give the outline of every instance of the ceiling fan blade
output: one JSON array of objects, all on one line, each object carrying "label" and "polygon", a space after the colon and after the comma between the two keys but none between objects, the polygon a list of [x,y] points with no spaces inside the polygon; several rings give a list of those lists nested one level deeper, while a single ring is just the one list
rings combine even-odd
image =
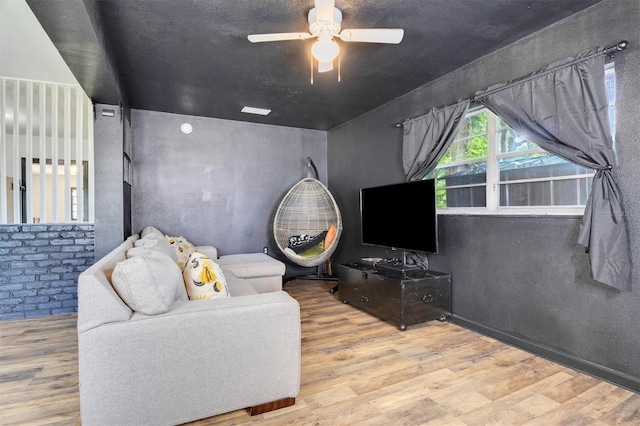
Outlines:
[{"label": "ceiling fan blade", "polygon": [[335,0],[315,0],[315,6],[317,18],[318,21],[326,21],[333,22],[334,10],[335,4]]},{"label": "ceiling fan blade", "polygon": [[333,70],[333,61],[325,62],[320,62],[319,60],[318,65],[318,73],[322,73],[327,72]]},{"label": "ceiling fan blade", "polygon": [[380,43],[397,44],[401,42],[405,31],[401,29],[371,28],[373,29],[352,29],[344,30],[337,36],[346,42],[361,42]]},{"label": "ceiling fan blade", "polygon": [[312,35],[308,33],[299,32],[301,33],[282,33],[260,34],[256,34],[248,35],[248,40],[253,43],[266,42],[276,41],[297,40],[303,40],[312,37]]}]

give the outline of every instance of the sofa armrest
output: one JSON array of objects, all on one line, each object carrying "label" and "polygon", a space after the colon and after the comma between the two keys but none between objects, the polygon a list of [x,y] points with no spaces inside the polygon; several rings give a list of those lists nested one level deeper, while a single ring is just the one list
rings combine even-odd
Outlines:
[{"label": "sofa armrest", "polygon": [[78,334],[81,413],[83,426],[107,420],[114,424],[178,424],[297,395],[300,389],[301,337],[299,304],[284,291],[237,297],[198,301],[177,302],[167,314],[152,316],[136,314],[128,321],[106,324]]},{"label": "sofa armrest", "polygon": [[216,247],[212,246],[197,246],[196,245],[195,250],[203,254],[204,254],[211,259],[218,259],[218,256]]}]

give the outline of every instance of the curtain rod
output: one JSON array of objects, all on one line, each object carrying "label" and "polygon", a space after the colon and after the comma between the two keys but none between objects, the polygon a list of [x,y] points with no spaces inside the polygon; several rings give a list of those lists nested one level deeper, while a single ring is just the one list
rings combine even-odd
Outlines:
[{"label": "curtain rod", "polygon": [[[625,50],[628,45],[628,41],[623,40],[614,45],[606,48],[602,51],[596,54],[607,54],[611,55],[616,52]],[[395,128],[400,128],[403,126],[403,122],[409,120],[408,118],[402,122],[395,123]],[[485,94],[483,95],[475,96],[469,100],[475,101],[487,95]],[[574,62],[581,62],[587,58],[581,58]],[[501,90],[505,87],[502,87],[497,90]],[[562,66],[568,65],[567,63]]]}]

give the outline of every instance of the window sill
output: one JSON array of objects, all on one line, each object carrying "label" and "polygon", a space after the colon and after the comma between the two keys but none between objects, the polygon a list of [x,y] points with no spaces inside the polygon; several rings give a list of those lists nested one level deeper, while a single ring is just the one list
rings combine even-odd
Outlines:
[{"label": "window sill", "polygon": [[584,207],[572,208],[561,208],[553,209],[545,208],[545,209],[526,207],[513,207],[509,208],[502,208],[495,211],[491,211],[485,208],[444,208],[437,209],[437,215],[466,215],[501,216],[530,216],[534,217],[541,216],[548,217],[552,216],[569,217],[582,217],[584,214]]}]

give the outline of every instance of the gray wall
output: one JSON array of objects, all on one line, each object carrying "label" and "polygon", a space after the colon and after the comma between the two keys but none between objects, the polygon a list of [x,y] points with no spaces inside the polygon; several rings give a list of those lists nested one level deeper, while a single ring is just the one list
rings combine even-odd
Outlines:
[{"label": "gray wall", "polygon": [[[124,207],[123,190],[123,125],[120,108],[113,105],[95,104],[94,137],[95,185],[95,256],[97,261],[124,241],[124,228],[123,211]],[[115,111],[115,117],[101,115],[104,109]]]},{"label": "gray wall", "polygon": [[[636,261],[632,268],[633,288],[626,292],[613,291],[589,278],[588,258],[582,247],[575,243],[581,219],[573,217],[440,216],[440,253],[429,257],[432,268],[453,273],[453,310],[458,322],[577,367],[636,390],[640,390],[640,267]],[[596,46],[610,46],[623,39],[630,42],[629,48],[616,56],[617,90],[617,147],[621,163],[617,173],[629,221],[632,256],[640,259],[640,153],[637,148],[640,89],[640,3],[636,0],[607,0],[589,9],[470,64],[329,132],[328,143],[329,187],[342,207],[345,229],[336,262],[352,261],[364,256],[398,256],[382,250],[360,245],[358,188],[403,181],[401,158],[402,132],[392,124],[425,113],[432,107],[451,104],[495,83],[505,82],[533,72],[552,62]],[[399,233],[407,225],[399,224]]]},{"label": "gray wall", "polygon": [[[296,182],[307,176],[306,158],[310,156],[317,166],[322,181],[326,182],[326,132],[148,111],[132,110],[132,132],[134,169],[132,203],[133,232],[137,232],[152,224],[167,234],[183,236],[196,245],[215,245],[221,254],[261,252],[266,245],[272,254],[277,255],[271,233],[273,215],[282,197]],[[184,121],[194,126],[191,134],[183,134],[179,128]]]}]

